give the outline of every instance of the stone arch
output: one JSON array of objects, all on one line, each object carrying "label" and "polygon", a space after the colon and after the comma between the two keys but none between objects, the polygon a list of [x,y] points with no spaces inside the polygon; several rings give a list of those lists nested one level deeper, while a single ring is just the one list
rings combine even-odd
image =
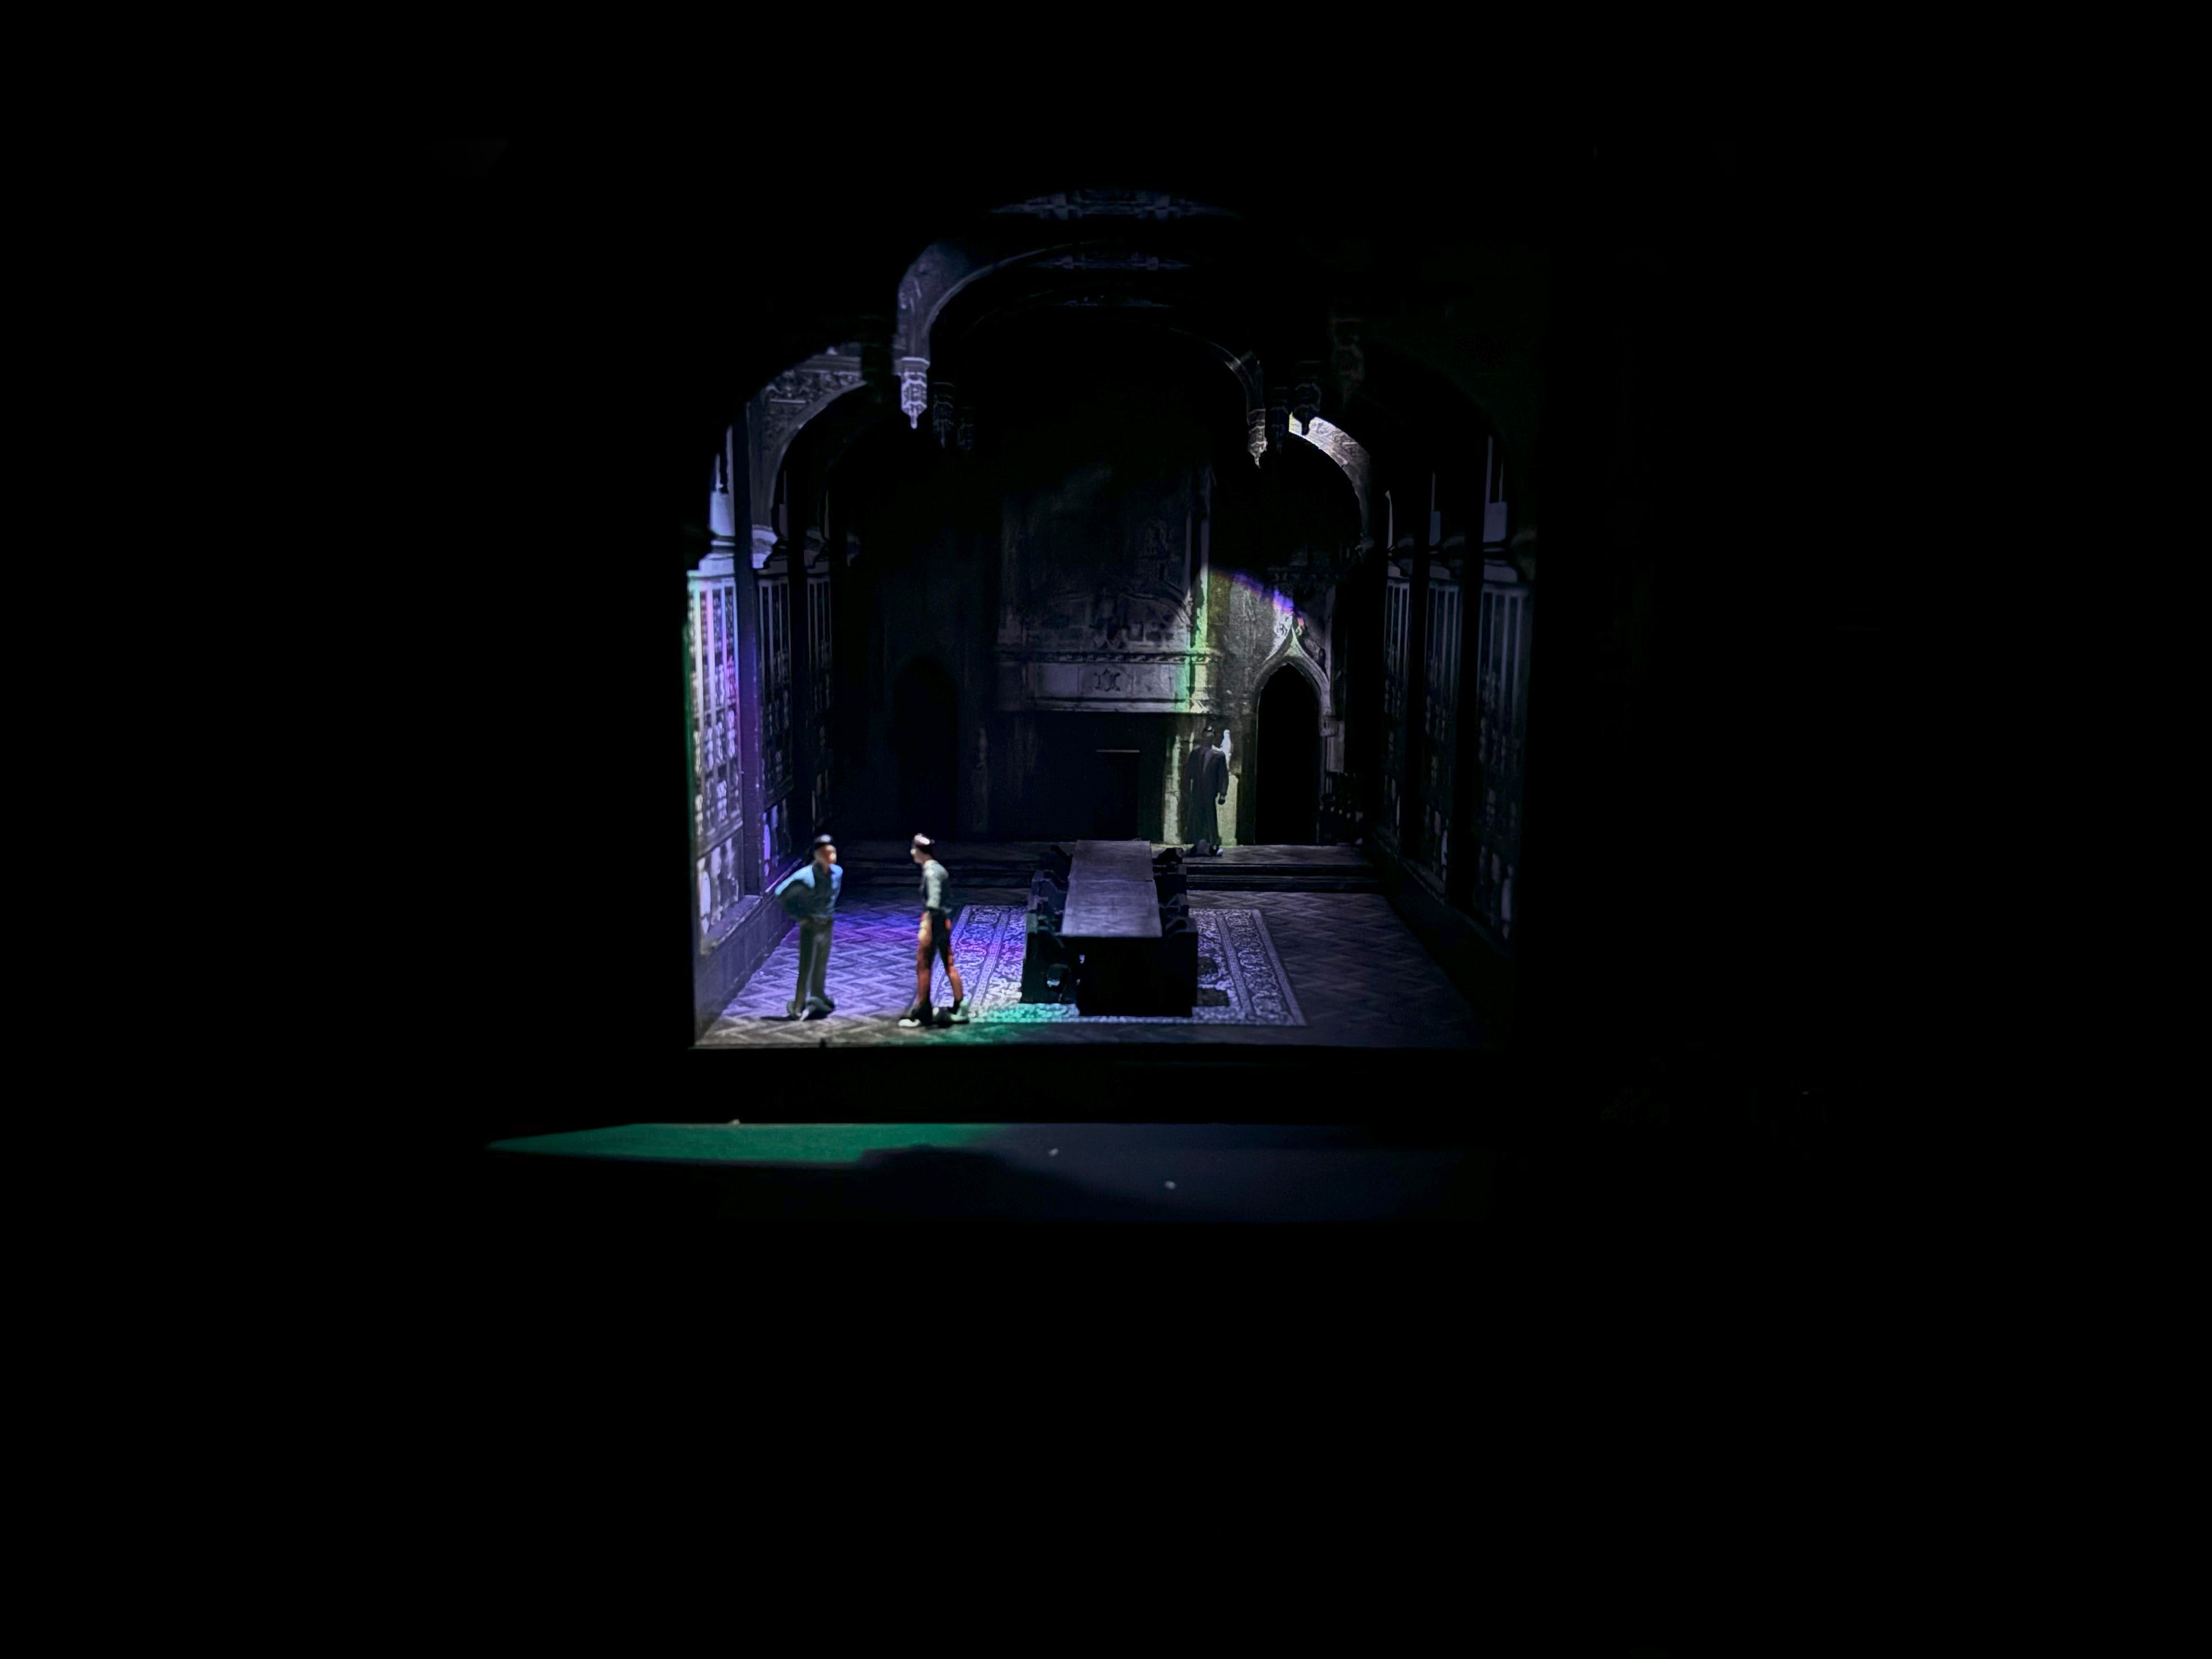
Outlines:
[{"label": "stone arch", "polygon": [[1331,718],[1329,684],[1326,674],[1299,646],[1294,629],[1283,646],[1262,664],[1253,680],[1254,707],[1275,673],[1291,667],[1301,672],[1316,694],[1322,727],[1325,731]]},{"label": "stone arch", "polygon": [[[981,259],[953,241],[932,242],[902,274],[897,290],[897,324],[894,349],[902,384],[902,409],[915,426],[927,405],[934,325],[947,307],[960,293],[994,274],[1036,263],[1073,246],[1062,236],[1048,236],[1034,246],[998,259]],[[1168,197],[1132,192],[1127,206],[1117,193],[1073,192],[994,211],[1033,213],[1055,220],[1109,215],[1168,217],[1215,214],[1221,210]],[[1298,437],[1322,450],[1343,471],[1358,500],[1363,532],[1366,529],[1374,467],[1367,450],[1349,432],[1316,414]],[[1237,352],[1208,336],[1173,329],[1202,343],[1237,380],[1252,417],[1256,441],[1263,449],[1266,389],[1260,361],[1253,352]],[[1115,199],[1094,204],[1089,198],[1107,195]]]},{"label": "stone arch", "polygon": [[1347,432],[1316,414],[1309,422],[1305,434],[1291,434],[1294,441],[1311,444],[1334,462],[1350,483],[1357,501],[1364,552],[1365,544],[1372,540],[1369,518],[1372,465],[1368,452]]},{"label": "stone arch", "polygon": [[[1305,434],[1291,433],[1291,440],[1313,445],[1339,467],[1353,489],[1364,536],[1368,532],[1370,497],[1374,470],[1369,453],[1349,432],[1316,414],[1307,422]],[[1253,456],[1256,465],[1265,447],[1266,387],[1260,363],[1250,353],[1237,354],[1212,338],[1203,341],[1234,377],[1245,398]]]},{"label": "stone arch", "polygon": [[[864,385],[860,345],[849,344],[828,349],[776,376],[754,397],[748,406],[746,424],[752,500],[757,519],[766,518],[765,507],[773,501],[775,480],[793,440],[805,425],[837,400]],[[764,523],[755,526],[757,544],[763,530],[773,533],[773,526]]]}]

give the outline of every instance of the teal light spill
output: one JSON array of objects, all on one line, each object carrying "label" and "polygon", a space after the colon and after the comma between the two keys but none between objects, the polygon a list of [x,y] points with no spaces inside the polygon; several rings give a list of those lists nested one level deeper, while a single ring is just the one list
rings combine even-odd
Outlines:
[{"label": "teal light spill", "polygon": [[981,1139],[1003,1126],[988,1124],[747,1125],[635,1124],[529,1137],[492,1143],[491,1150],[553,1156],[681,1163],[854,1164],[868,1152],[922,1146],[956,1147]]}]

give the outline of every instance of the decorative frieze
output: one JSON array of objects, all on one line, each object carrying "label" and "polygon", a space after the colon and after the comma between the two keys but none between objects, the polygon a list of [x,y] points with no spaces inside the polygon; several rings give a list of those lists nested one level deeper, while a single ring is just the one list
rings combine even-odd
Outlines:
[{"label": "decorative frieze", "polygon": [[1042,268],[1075,270],[1148,271],[1178,270],[1189,269],[1188,263],[1153,254],[1127,252],[1069,252],[1036,262]]},{"label": "decorative frieze", "polygon": [[1065,221],[1094,217],[1112,217],[1169,221],[1202,217],[1234,217],[1227,210],[1159,191],[1083,190],[1041,195],[993,210],[997,215],[1021,215]]},{"label": "decorative frieze", "polygon": [[1215,661],[1212,653],[1079,653],[1049,656],[1003,650],[998,657],[1000,702],[1004,708],[1182,714],[1211,711]]},{"label": "decorative frieze", "polygon": [[858,350],[851,356],[826,353],[780,375],[767,387],[761,398],[765,418],[763,431],[764,446],[773,453],[779,451],[812,414],[842,394],[860,386],[864,376]]}]

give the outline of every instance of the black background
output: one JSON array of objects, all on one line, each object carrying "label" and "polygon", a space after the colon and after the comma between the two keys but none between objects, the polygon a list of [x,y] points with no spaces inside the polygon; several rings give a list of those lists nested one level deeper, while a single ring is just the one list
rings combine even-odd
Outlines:
[{"label": "black background", "polygon": [[[1913,606],[1867,573],[1911,507],[1912,480],[1881,477],[1887,413],[1936,372],[1926,344],[1905,329],[1905,162],[1788,133],[1583,127],[1508,139],[1397,117],[1291,167],[1252,149],[1243,121],[1132,138],[951,146],[922,168],[885,166],[895,144],[853,131],[812,155],[756,130],[653,141],[625,132],[484,149],[429,139],[354,146],[345,302],[322,321],[353,376],[365,546],[348,586],[365,625],[369,933],[346,969],[376,1004],[387,1113],[457,1182],[471,1149],[519,1127],[696,1117],[717,1091],[734,1117],[1052,1116],[1050,1100],[1016,1095],[994,1113],[921,1090],[887,1106],[690,1048],[677,625],[660,580],[696,556],[678,527],[697,514],[705,457],[754,388],[872,310],[948,212],[1095,181],[1224,200],[1413,276],[1465,234],[1478,184],[1486,233],[1539,239],[1553,254],[1541,471],[1542,597],[1530,738],[1525,1032],[1508,1060],[1442,1073],[1415,1056],[1303,1058],[1313,1099],[1363,1101],[1379,1135],[1472,1136],[1509,1149],[1497,1214],[1547,1248],[1489,1255],[1240,1246],[1242,1271],[1196,1273],[1230,1304],[1298,1321],[1377,1294],[1378,1262],[1447,1366],[1476,1287],[1565,1282],[1565,1262],[1608,1264],[1607,1292],[1575,1305],[1614,1334],[1571,1384],[1596,1408],[1715,1342],[1680,1298],[1724,1282],[1751,1292],[1720,1318],[1731,1339],[1785,1308],[1839,1307],[1824,1268],[1880,1231],[1845,1200],[1886,1172],[1931,1091],[1917,1010],[1936,963],[1912,949],[1929,779],[1921,757]],[[890,1314],[882,1286],[855,1303],[866,1246],[784,1254],[773,1318],[753,1303],[755,1329],[817,1330],[806,1298],[838,1288],[842,1319]],[[459,1287],[543,1277],[548,1241],[501,1234],[497,1219],[425,1249],[457,1328],[474,1305]],[[945,1317],[952,1285],[1004,1312],[1012,1281],[979,1250],[945,1273],[898,1273],[905,1319]],[[569,1255],[560,1318],[604,1324],[634,1289]],[[1651,672],[1632,708],[1586,670],[1623,630]],[[1729,1385],[1769,1395],[1797,1388],[1772,1354]],[[1255,1089],[1255,1120],[1294,1115]],[[856,1091],[912,1084],[860,1070]]]}]

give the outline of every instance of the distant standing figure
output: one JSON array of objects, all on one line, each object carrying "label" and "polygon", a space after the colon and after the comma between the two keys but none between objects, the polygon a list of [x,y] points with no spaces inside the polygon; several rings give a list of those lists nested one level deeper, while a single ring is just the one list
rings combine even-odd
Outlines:
[{"label": "distant standing figure", "polygon": [[[1225,802],[1228,775],[1225,750],[1217,746],[1217,729],[1209,722],[1187,761],[1184,774],[1192,856],[1211,856],[1219,854],[1218,807]],[[1226,744],[1226,732],[1218,734],[1218,743]]]},{"label": "distant standing figure", "polygon": [[1185,828],[1189,844],[1189,856],[1204,856],[1209,852],[1209,841],[1217,830],[1217,818],[1212,795],[1206,786],[1207,757],[1212,747],[1215,730],[1209,722],[1195,738],[1184,762],[1182,778],[1185,806]]},{"label": "distant standing figure", "polygon": [[834,1011],[835,1004],[826,994],[826,969],[833,932],[835,908],[841,891],[842,876],[832,837],[825,834],[815,837],[811,861],[776,890],[782,909],[799,923],[799,976],[793,997],[787,1007],[787,1018],[801,1018],[803,1012],[823,1018]]},{"label": "distant standing figure", "polygon": [[951,1024],[968,1024],[970,1016],[965,1007],[963,983],[951,953],[948,872],[933,856],[933,842],[917,833],[911,844],[911,856],[922,871],[922,912],[917,941],[917,990],[915,1003],[899,1022],[901,1027],[914,1028],[933,1020],[931,999],[933,963],[941,957],[955,1000],[948,1016]]}]

